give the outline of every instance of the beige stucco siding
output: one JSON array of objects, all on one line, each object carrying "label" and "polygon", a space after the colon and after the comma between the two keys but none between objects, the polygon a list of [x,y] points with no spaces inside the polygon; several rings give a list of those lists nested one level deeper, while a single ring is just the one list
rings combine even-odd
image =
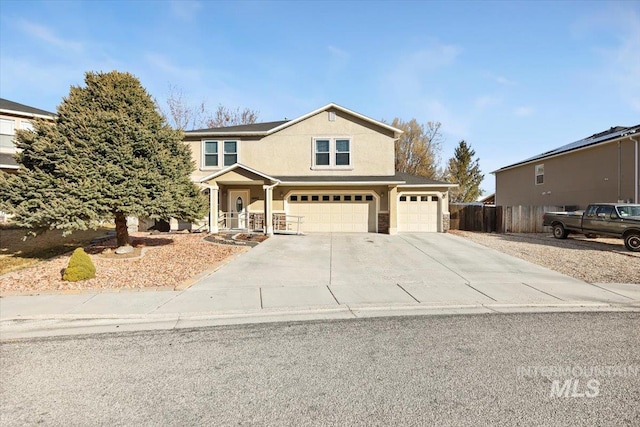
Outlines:
[{"label": "beige stucco siding", "polygon": [[[619,199],[624,200],[634,199],[635,151],[633,142],[627,139],[620,142],[620,151],[616,142],[601,145],[542,160],[496,173],[496,204],[503,206],[525,205],[540,206],[577,206],[581,209],[594,202],[615,202]],[[535,167],[540,164],[544,164],[544,184],[535,184]]]},{"label": "beige stucco siding", "polygon": [[[394,142],[393,133],[386,129],[339,111],[335,111],[336,115],[335,121],[329,121],[328,111],[324,111],[275,133],[262,138],[252,137],[225,137],[218,140],[239,140],[238,162],[269,175],[282,176],[389,176],[394,174]],[[313,139],[319,137],[348,137],[351,141],[351,166],[332,169],[316,169],[312,168],[313,156]],[[199,166],[192,178],[197,179],[215,172],[216,168],[202,168],[202,140],[207,138],[189,138],[186,142],[191,149],[194,162]]]}]

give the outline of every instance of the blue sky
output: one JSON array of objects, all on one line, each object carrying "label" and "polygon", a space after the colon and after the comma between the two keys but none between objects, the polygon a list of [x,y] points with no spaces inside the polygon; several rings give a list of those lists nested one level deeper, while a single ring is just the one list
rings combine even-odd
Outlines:
[{"label": "blue sky", "polygon": [[218,105],[248,107],[259,111],[260,122],[297,117],[333,101],[372,118],[390,120],[441,121],[444,137],[442,161],[452,156],[458,141],[464,138],[475,149],[485,176],[483,187],[487,193],[494,190],[493,170],[617,125],[640,124],[640,2],[538,2],[325,1],[303,2],[142,1],[42,2],[3,0],[0,4],[0,97],[54,112],[71,85],[81,85],[85,71],[127,71],[136,75],[151,94],[160,100],[166,99],[171,84],[182,89],[186,98],[194,104],[204,100],[211,109]]}]

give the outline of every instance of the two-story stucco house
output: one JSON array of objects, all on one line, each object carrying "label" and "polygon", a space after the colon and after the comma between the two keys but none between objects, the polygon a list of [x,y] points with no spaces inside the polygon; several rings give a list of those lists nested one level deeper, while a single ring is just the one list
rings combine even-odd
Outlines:
[{"label": "two-story stucco house", "polygon": [[31,120],[38,118],[49,120],[54,120],[54,113],[39,109],[5,99],[0,98],[0,171],[8,173],[16,173],[18,169],[18,165],[14,158],[17,149],[14,142],[15,131],[20,129],[32,130],[33,126]]},{"label": "two-story stucco house", "polygon": [[395,172],[394,142],[403,131],[335,104],[330,104],[292,120],[198,130],[185,132],[185,141],[191,148],[197,168],[192,178],[207,190],[210,202],[209,231],[216,232],[223,228],[243,228],[263,231],[268,234],[276,232],[375,232],[392,234],[404,231],[429,232],[443,232],[449,229],[448,189],[456,185]]}]

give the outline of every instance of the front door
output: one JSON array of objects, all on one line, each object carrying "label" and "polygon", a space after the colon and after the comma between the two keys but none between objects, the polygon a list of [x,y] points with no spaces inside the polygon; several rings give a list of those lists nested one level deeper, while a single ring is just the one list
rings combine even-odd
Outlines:
[{"label": "front door", "polygon": [[248,218],[248,208],[247,204],[249,196],[249,190],[231,190],[229,193],[230,228],[247,228]]}]

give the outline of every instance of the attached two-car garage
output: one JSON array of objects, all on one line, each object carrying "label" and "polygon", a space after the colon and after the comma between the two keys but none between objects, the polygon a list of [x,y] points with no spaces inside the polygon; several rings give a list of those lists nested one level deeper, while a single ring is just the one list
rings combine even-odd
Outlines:
[{"label": "attached two-car garage", "polygon": [[[287,200],[287,214],[293,217],[302,217],[301,231],[306,232],[378,232],[379,199],[373,193],[337,194],[300,194],[290,194]],[[439,197],[432,194],[402,194],[398,197],[397,206],[397,232],[437,232],[439,228]]]}]

